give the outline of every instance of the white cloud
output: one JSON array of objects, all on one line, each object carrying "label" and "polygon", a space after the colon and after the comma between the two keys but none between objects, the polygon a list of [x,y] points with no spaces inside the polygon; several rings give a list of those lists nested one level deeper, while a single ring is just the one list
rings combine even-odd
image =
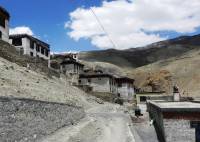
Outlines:
[{"label": "white cloud", "polygon": [[11,35],[14,34],[27,34],[33,36],[34,34],[30,27],[24,26],[18,26],[20,27],[11,28],[9,31]]},{"label": "white cloud", "polygon": [[[104,1],[100,7],[92,7],[98,17],[108,33],[109,33],[110,37],[116,44],[118,49],[124,49],[134,47],[143,46],[155,42],[166,39],[167,37],[162,38],[154,32],[171,31],[182,33],[190,33],[195,32],[196,28],[200,26],[200,0],[128,0],[116,0],[110,2]],[[107,36],[106,36],[89,9],[79,8],[74,11],[70,13],[71,20],[66,22],[65,28],[72,29],[68,34],[70,37],[77,41],[82,38],[91,40],[92,44],[100,48],[113,48],[112,44],[109,41]]]}]

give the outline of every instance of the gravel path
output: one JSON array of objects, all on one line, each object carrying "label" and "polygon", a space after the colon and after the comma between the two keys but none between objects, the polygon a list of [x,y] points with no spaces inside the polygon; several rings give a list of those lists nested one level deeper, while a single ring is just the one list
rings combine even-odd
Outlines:
[{"label": "gravel path", "polygon": [[120,108],[116,106],[112,105],[104,105],[94,108],[90,109],[87,113],[87,117],[78,124],[71,127],[67,127],[62,129],[58,131],[52,135],[43,139],[39,142],[93,142],[135,142],[135,140],[131,130],[130,120],[127,114],[124,114]]}]

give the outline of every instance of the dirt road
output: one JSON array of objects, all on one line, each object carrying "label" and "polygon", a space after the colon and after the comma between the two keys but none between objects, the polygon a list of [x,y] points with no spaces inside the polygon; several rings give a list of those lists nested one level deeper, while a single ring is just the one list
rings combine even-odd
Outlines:
[{"label": "dirt road", "polygon": [[106,105],[100,105],[87,111],[87,117],[79,123],[72,126],[73,127],[68,127],[61,129],[55,133],[50,136],[43,138],[44,139],[39,141],[41,142],[93,142],[135,142],[135,141],[134,137],[131,131],[130,122],[130,118],[129,120],[128,114],[125,114],[122,109],[118,106],[108,104]]}]

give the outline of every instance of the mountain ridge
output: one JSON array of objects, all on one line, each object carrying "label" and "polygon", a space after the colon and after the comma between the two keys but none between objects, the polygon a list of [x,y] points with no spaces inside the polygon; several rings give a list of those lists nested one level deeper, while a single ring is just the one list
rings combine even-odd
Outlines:
[{"label": "mountain ridge", "polygon": [[[185,53],[189,51],[200,47],[200,35],[195,35],[193,36],[183,36],[172,39],[167,40],[158,42],[148,45],[144,47],[125,49],[127,50],[122,50],[110,49],[97,51],[81,52],[80,52],[79,56],[80,60],[91,61],[98,61],[112,63],[112,64],[124,67],[131,67],[135,68],[143,66],[160,60],[167,59],[173,57],[180,56]],[[121,63],[118,62],[121,61]]]}]

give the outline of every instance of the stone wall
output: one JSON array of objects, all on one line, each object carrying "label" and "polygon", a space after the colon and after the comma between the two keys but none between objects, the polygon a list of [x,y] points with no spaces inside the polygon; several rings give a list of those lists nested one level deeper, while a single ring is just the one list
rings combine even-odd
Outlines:
[{"label": "stone wall", "polygon": [[44,102],[42,101],[38,101],[27,99],[5,98],[0,97],[0,141],[3,142],[16,142],[35,141],[39,139],[44,136],[48,135],[65,126],[72,125],[78,121],[85,116],[85,114],[82,108],[78,107],[76,107],[64,104]]},{"label": "stone wall", "polygon": [[113,102],[115,97],[115,95],[111,93],[101,92],[90,92],[89,94],[96,97],[108,102]]},{"label": "stone wall", "polygon": [[164,119],[164,126],[166,142],[195,142],[195,128],[191,128],[190,125],[190,121],[188,120],[171,119]]},{"label": "stone wall", "polygon": [[150,119],[154,121],[153,124],[155,128],[157,135],[159,141],[161,142],[165,142],[165,137],[163,125],[163,116],[161,110],[157,107],[150,103],[147,103],[147,110],[149,113],[149,115]]}]

